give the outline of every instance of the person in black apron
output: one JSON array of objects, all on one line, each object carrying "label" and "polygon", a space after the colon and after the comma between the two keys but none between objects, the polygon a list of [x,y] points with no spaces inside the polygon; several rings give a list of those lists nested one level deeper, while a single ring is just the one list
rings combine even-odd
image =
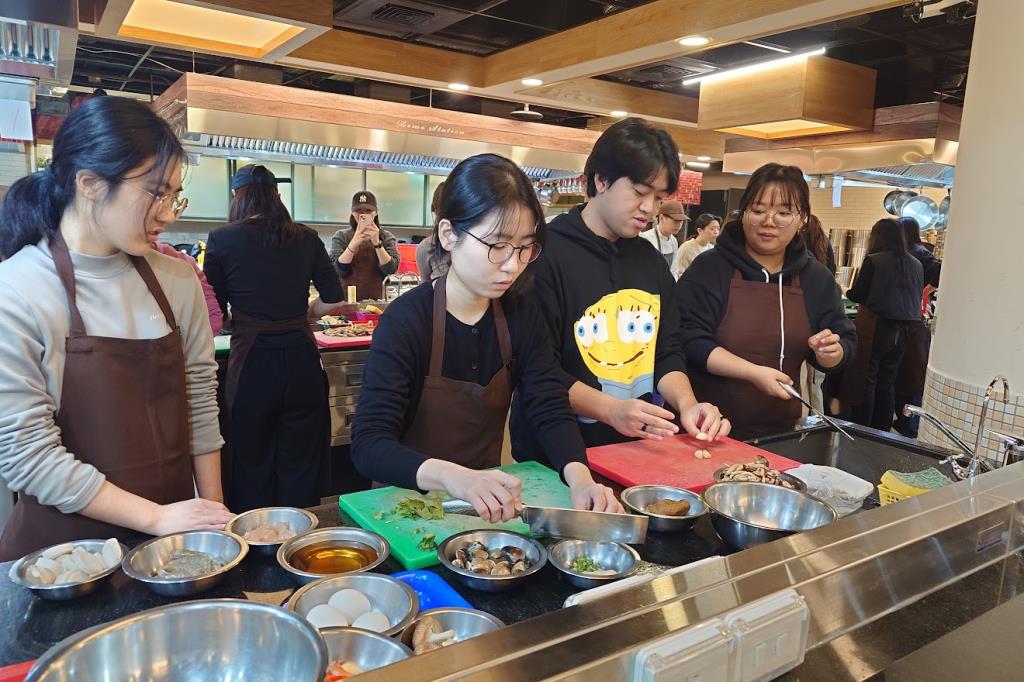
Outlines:
[{"label": "person in black apron", "polygon": [[[330,423],[327,380],[310,326],[309,313],[320,317],[342,301],[342,289],[325,248],[315,231],[292,221],[278,194],[276,177],[264,167],[251,165],[240,168],[232,180],[233,197],[229,214],[230,224],[210,234],[204,269],[227,319],[230,303],[231,339],[224,399],[230,415],[232,454],[226,473],[228,503],[238,512],[266,506],[315,506],[320,500],[322,471],[329,451]],[[308,303],[310,281],[321,297]]]},{"label": "person in black apron", "polygon": [[852,357],[857,339],[852,325],[845,316],[838,288],[829,270],[808,252],[802,233],[810,214],[809,189],[799,168],[768,163],[753,174],[740,201],[740,218],[727,224],[713,251],[696,259],[679,280],[676,297],[692,385],[697,395],[720,406],[734,421],[734,432],[744,439],[790,430],[801,417],[801,405],[784,391],[779,382],[794,386],[799,380],[801,366],[806,360],[823,372],[835,371]]},{"label": "person in black apron", "polygon": [[450,253],[450,269],[441,279],[422,284],[390,304],[375,332],[353,425],[353,461],[361,474],[379,483],[424,490],[443,490],[474,505],[482,518],[493,521],[512,519],[519,501],[521,481],[494,468],[500,465],[504,428],[514,390],[527,405],[527,412],[539,438],[555,456],[544,463],[555,468],[569,485],[576,508],[622,512],[610,489],[595,483],[587,466],[583,442],[570,409],[565,389],[558,380],[545,325],[530,300],[521,295],[526,268],[540,253],[545,237],[544,215],[528,178],[511,160],[487,153],[461,162],[447,179],[440,203],[435,234],[441,247]]},{"label": "person in black apron", "polygon": [[349,228],[339,231],[333,236],[330,257],[337,269],[343,287],[356,286],[357,300],[380,300],[384,298],[383,284],[384,278],[397,272],[401,261],[394,235],[380,227],[377,199],[373,193],[361,190],[353,196]]},{"label": "person in black apron", "polygon": [[198,282],[187,265],[153,252],[150,246],[188,204],[180,195],[183,150],[170,128],[144,104],[120,98],[94,98],[73,111],[57,133],[51,167],[16,181],[3,202],[0,277],[0,395],[0,458],[10,486],[19,498],[0,538],[0,562],[52,545],[81,539],[116,537],[130,542],[136,531],[158,535],[186,530],[220,528],[232,516],[222,503],[212,338]]}]

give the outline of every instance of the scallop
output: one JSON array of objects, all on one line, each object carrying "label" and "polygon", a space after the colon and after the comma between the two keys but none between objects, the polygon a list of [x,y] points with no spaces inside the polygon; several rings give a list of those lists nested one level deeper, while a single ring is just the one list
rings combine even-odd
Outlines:
[{"label": "scallop", "polygon": [[336,592],[331,596],[328,602],[329,606],[342,613],[349,622],[353,623],[361,616],[371,611],[372,606],[369,600],[363,593],[353,589],[344,589]]},{"label": "scallop", "polygon": [[54,573],[48,569],[37,565],[34,565],[27,568],[26,575],[29,580],[34,583],[44,585],[49,585],[53,583],[56,577]]},{"label": "scallop", "polygon": [[101,551],[102,557],[104,562],[108,568],[112,568],[120,564],[123,557],[123,553],[121,547],[116,538],[109,538],[104,544]]},{"label": "scallop", "polygon": [[329,605],[325,604],[320,604],[312,608],[306,615],[306,620],[317,628],[340,627],[344,627],[350,624],[343,613]]},{"label": "scallop", "polygon": [[49,559],[56,559],[62,556],[69,554],[73,551],[74,547],[73,543],[64,543],[47,549],[42,552],[42,556]]},{"label": "scallop", "polygon": [[371,611],[362,615],[353,622],[352,627],[360,628],[380,633],[386,630],[390,627],[389,619],[382,613],[378,611]]},{"label": "scallop", "polygon": [[80,570],[70,570],[58,576],[55,580],[53,584],[77,583],[85,581],[89,579],[89,576]]}]

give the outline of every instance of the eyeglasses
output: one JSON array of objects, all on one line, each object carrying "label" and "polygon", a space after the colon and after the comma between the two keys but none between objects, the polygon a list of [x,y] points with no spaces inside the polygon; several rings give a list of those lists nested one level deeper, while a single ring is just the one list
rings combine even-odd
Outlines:
[{"label": "eyeglasses", "polygon": [[506,242],[489,243],[467,231],[466,234],[472,237],[482,244],[488,247],[488,258],[491,263],[502,265],[507,262],[518,252],[518,256],[520,263],[525,264],[531,263],[537,259],[541,252],[541,245],[537,242],[517,247],[510,243]]},{"label": "eyeglasses", "polygon": [[136,185],[130,185],[149,195],[156,200],[158,213],[163,212],[165,207],[169,207],[175,218],[178,218],[186,209],[189,202],[188,198],[169,194],[162,194],[151,191],[143,187]]},{"label": "eyeglasses", "polygon": [[780,228],[788,228],[799,218],[800,214],[789,209],[784,208],[773,212],[762,209],[748,209],[747,213],[751,221],[756,224],[762,224],[771,218],[774,225]]}]

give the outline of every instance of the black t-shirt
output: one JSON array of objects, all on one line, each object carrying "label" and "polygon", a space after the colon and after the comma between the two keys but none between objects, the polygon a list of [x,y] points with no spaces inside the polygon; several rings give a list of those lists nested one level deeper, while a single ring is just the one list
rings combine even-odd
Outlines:
[{"label": "black t-shirt", "polygon": [[[300,226],[299,237],[279,247],[266,245],[265,235],[270,226],[256,221],[230,224],[211,233],[208,240],[203,271],[216,293],[218,301],[227,319],[227,306],[263,320],[284,320],[304,316],[308,309],[309,284],[311,280],[325,303],[342,302],[343,295],[339,278],[318,235],[311,228]],[[291,345],[306,337],[302,333],[261,334],[257,345],[264,346]]]}]

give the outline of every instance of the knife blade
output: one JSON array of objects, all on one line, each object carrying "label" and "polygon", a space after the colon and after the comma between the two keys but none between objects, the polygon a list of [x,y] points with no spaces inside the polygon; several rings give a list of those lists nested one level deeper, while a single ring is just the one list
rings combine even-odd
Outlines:
[{"label": "knife blade", "polygon": [[[537,535],[548,537],[636,544],[643,544],[646,540],[648,521],[646,516],[525,505],[518,511],[519,518],[530,527],[531,532]],[[462,500],[449,500],[442,504],[443,511],[449,513],[479,516],[471,504]]]},{"label": "knife blade", "polygon": [[798,400],[804,405],[813,413],[821,418],[827,423],[834,428],[852,442],[856,440],[835,421],[811,405],[808,401],[804,399],[800,393],[790,385],[779,381],[779,385],[790,395]]}]

